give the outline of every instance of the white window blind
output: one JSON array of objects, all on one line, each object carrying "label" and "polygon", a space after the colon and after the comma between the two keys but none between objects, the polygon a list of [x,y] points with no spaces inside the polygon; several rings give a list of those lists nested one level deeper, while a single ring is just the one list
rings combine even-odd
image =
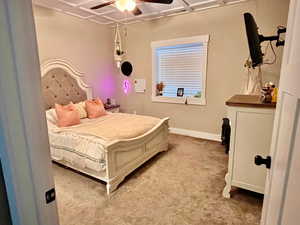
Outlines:
[{"label": "white window blind", "polygon": [[156,48],[157,81],[164,83],[165,87],[163,91],[163,96],[170,97],[177,97],[177,88],[184,88],[184,96],[194,96],[202,92],[202,73],[203,69],[202,60],[206,53],[206,46],[204,46],[204,43],[194,43],[190,44],[181,44],[173,46],[168,46]]},{"label": "white window blind", "polygon": [[[207,52],[208,36],[187,38],[156,42],[152,44],[153,51],[154,75],[154,84],[157,84],[163,81],[164,87],[162,95],[158,96],[157,93],[153,95],[156,100],[172,101],[170,98],[177,97],[178,88],[183,88],[184,92],[183,99],[195,99],[190,101],[196,104],[197,101],[205,104],[205,88],[206,72]],[[178,104],[184,101],[176,100]],[[155,98],[156,95],[159,98]]]}]

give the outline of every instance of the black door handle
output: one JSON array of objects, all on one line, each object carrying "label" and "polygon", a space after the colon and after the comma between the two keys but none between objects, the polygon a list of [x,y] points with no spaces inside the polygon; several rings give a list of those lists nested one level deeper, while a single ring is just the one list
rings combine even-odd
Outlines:
[{"label": "black door handle", "polygon": [[254,159],[254,163],[259,166],[263,164],[265,165],[267,169],[270,169],[271,167],[271,158],[272,157],[268,156],[265,158],[261,157],[263,156],[257,155],[256,155]]}]

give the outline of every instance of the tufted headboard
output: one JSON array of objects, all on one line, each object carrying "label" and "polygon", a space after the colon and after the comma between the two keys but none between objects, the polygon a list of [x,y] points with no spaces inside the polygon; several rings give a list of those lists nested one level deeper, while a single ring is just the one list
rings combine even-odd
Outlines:
[{"label": "tufted headboard", "polygon": [[54,107],[54,103],[63,104],[67,104],[71,102],[76,103],[92,98],[92,89],[85,84],[83,80],[83,74],[75,70],[71,65],[71,64],[63,60],[50,60],[43,63],[41,67],[42,77],[42,91],[46,110]]}]

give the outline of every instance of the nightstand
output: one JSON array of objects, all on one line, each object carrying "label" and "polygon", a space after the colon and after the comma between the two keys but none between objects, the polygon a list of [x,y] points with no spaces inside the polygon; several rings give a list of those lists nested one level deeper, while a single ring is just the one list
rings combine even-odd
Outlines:
[{"label": "nightstand", "polygon": [[105,110],[112,113],[116,113],[120,112],[120,105],[109,105],[105,104]]},{"label": "nightstand", "polygon": [[261,103],[260,96],[248,95],[235,95],[226,102],[227,108],[227,116],[230,122],[231,130],[229,152],[228,171],[225,177],[226,185],[223,191],[223,196],[226,198],[230,198],[231,187],[234,186],[263,194],[265,189],[265,183],[267,175],[267,171],[266,168],[257,166],[254,160],[256,155],[267,156],[270,154],[270,147],[271,143],[274,117],[276,104],[274,103]]}]

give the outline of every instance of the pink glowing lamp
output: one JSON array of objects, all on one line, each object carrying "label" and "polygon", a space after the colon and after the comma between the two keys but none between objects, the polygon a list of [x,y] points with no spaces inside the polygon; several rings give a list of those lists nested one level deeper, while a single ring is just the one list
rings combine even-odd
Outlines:
[{"label": "pink glowing lamp", "polygon": [[123,86],[123,90],[125,94],[128,94],[130,90],[130,81],[126,79],[125,81],[124,79]]}]

